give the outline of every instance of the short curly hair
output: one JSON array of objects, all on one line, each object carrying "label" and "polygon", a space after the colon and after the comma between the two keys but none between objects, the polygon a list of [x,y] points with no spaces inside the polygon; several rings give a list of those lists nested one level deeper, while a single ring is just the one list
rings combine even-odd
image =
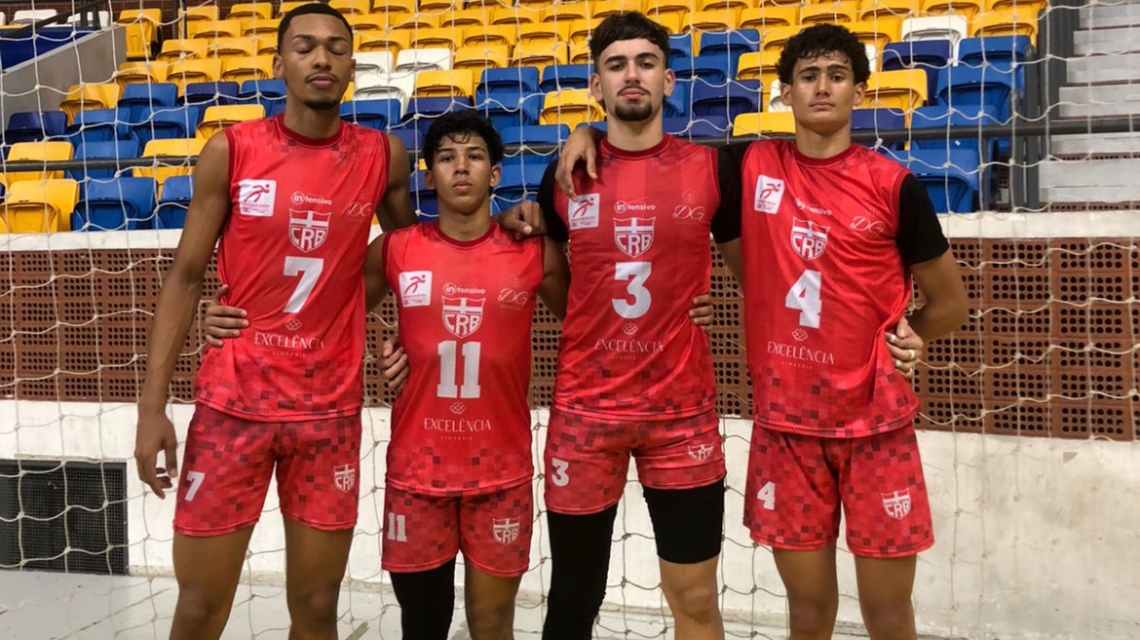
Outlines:
[{"label": "short curly hair", "polygon": [[847,58],[850,62],[856,84],[866,83],[870,75],[870,67],[864,44],[859,41],[851,31],[841,25],[825,23],[812,26],[804,29],[790,39],[781,54],[777,65],[778,77],[782,85],[792,84],[795,65],[801,60],[811,60],[827,54],[838,54]]},{"label": "short curly hair", "polygon": [[475,112],[466,110],[446,113],[436,118],[427,131],[422,146],[422,157],[429,171],[434,163],[434,156],[444,138],[450,138],[462,144],[471,134],[479,135],[486,144],[492,166],[500,163],[504,154],[504,150],[502,140],[491,121]]}]

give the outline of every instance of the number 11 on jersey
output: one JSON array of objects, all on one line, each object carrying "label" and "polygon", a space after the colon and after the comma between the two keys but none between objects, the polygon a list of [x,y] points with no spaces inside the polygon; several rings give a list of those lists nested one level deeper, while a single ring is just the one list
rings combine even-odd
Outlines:
[{"label": "number 11 on jersey", "polygon": [[819,328],[821,311],[821,272],[812,270],[805,270],[792,286],[786,295],[785,302],[785,307],[800,311],[799,324],[804,327],[813,328]]},{"label": "number 11 on jersey", "polygon": [[479,370],[481,351],[481,342],[468,342],[463,344],[462,348],[463,366],[461,383],[457,384],[458,365],[457,360],[457,341],[450,340],[439,343],[438,348],[438,354],[440,358],[440,381],[437,387],[437,396],[443,398],[463,398],[468,399],[479,398],[481,393],[479,382]]}]

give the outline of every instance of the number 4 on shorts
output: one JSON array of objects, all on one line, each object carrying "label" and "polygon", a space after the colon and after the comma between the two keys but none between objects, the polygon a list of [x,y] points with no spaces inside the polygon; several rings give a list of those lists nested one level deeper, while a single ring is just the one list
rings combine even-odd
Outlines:
[{"label": "number 4 on shorts", "polygon": [[774,483],[769,480],[759,491],[756,497],[763,505],[764,509],[769,510],[774,510],[776,494],[776,487]]}]

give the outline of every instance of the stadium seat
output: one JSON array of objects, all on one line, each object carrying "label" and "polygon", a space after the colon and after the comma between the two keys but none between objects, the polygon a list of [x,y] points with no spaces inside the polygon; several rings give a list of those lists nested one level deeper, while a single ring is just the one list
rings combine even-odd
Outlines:
[{"label": "stadium seat", "polygon": [[944,149],[917,149],[906,155],[906,164],[919,181],[924,185],[937,213],[967,213],[977,211],[979,207],[980,161],[977,151],[970,149],[957,149],[948,151]]},{"label": "stadium seat", "polygon": [[718,116],[730,121],[742,113],[759,112],[761,108],[761,85],[759,80],[745,80],[728,83],[724,86],[711,86],[700,83],[695,84],[691,100],[692,119],[707,118],[711,116]]},{"label": "stadium seat", "polygon": [[1011,98],[1015,95],[1014,86],[1014,77],[1012,73],[986,66],[976,68],[962,65],[944,69],[939,76],[937,97],[941,104],[963,110],[969,107],[985,106],[1002,122],[1006,122],[1012,115]]},{"label": "stadium seat", "polygon": [[174,139],[181,139],[193,137],[197,129],[202,111],[205,107],[196,105],[180,107],[151,107],[143,109],[141,118],[130,126],[129,135],[145,148],[148,143],[153,140]]},{"label": "stadium seat", "polygon": [[662,112],[664,117],[687,117],[690,112],[690,101],[691,87],[696,84],[703,86],[710,86],[701,81],[685,80],[676,80],[672,93],[665,99]]},{"label": "stadium seat", "polygon": [[429,97],[425,98],[413,98],[407,104],[401,123],[403,125],[419,120],[423,122],[422,126],[426,129],[435,118],[446,113],[469,110],[472,108],[472,101],[468,98],[438,97]]},{"label": "stadium seat", "polygon": [[[184,138],[182,139],[154,139],[146,143],[142,157],[155,159],[166,158],[172,158],[174,163],[185,157],[199,155],[206,142],[203,138]],[[193,171],[192,166],[161,166],[157,165],[149,167],[135,167],[132,174],[136,177],[153,177],[161,186],[170,176],[185,175],[191,175]]]},{"label": "stadium seat", "polygon": [[135,84],[126,86],[116,106],[128,108],[130,113],[130,122],[138,122],[143,108],[152,106],[173,108],[177,105],[178,91],[177,86],[171,83],[159,83],[155,84]]},{"label": "stadium seat", "polygon": [[951,40],[937,40],[917,41],[896,42],[888,45],[881,52],[881,71],[890,71],[913,68],[921,69],[926,72],[928,84],[928,96],[937,95],[937,82],[939,72],[951,64],[953,53]]},{"label": "stadium seat", "polygon": [[[851,131],[859,131],[868,130],[877,132],[906,129],[907,124],[906,115],[900,111],[888,109],[856,109],[852,111],[851,126]],[[896,150],[901,150],[904,144],[900,142],[883,143],[885,148]],[[874,147],[876,143],[870,143],[865,146]]]},{"label": "stadium seat", "polygon": [[113,109],[100,109],[79,112],[73,122],[67,127],[66,132],[71,144],[77,145],[83,142],[91,142],[110,141],[126,138],[131,112],[128,107],[117,107]]},{"label": "stadium seat", "polygon": [[894,71],[886,71],[872,74],[868,82],[862,108],[884,108],[895,109],[907,112],[924,105],[927,99],[928,84],[925,71],[921,69],[906,69]]},{"label": "stadium seat", "polygon": [[932,16],[953,14],[964,17],[969,21],[974,20],[978,14],[985,10],[985,0],[923,0],[921,9],[924,14]]},{"label": "stadium seat", "polygon": [[179,99],[179,103],[183,105],[218,105],[235,104],[238,100],[239,86],[237,82],[197,82],[186,84],[184,93]]},{"label": "stadium seat", "polygon": [[900,39],[901,20],[888,16],[865,21],[856,21],[845,25],[863,44],[874,46],[876,51],[883,51],[887,45]]},{"label": "stadium seat", "polygon": [[366,127],[382,131],[386,130],[390,124],[401,122],[403,106],[399,100],[387,99],[380,100],[356,100],[343,103],[340,108],[340,115],[342,119]]},{"label": "stadium seat", "polygon": [[79,85],[71,85],[65,98],[60,104],[59,109],[67,114],[69,121],[74,120],[75,116],[79,111],[88,110],[114,108],[121,94],[121,87],[114,83],[87,83]]},{"label": "stadium seat", "polygon": [[591,64],[592,60],[588,44],[580,45],[571,43],[568,47],[568,64]]},{"label": "stadium seat", "polygon": [[538,88],[543,93],[565,89],[588,89],[591,76],[593,72],[593,65],[584,64],[576,65],[550,65],[543,70],[541,83]]},{"label": "stadium seat", "polygon": [[394,57],[391,53],[384,51],[374,51],[372,52],[358,52],[353,55],[356,64],[355,73],[356,82],[359,84],[363,75],[376,74],[382,75],[388,73],[392,70]]},{"label": "stadium seat", "polygon": [[504,199],[512,205],[519,203],[526,199],[533,201],[537,200],[537,193],[546,169],[544,164],[535,162],[527,164],[502,167],[500,184],[495,188],[495,197]]},{"label": "stadium seat", "polygon": [[253,38],[247,37],[235,37],[231,38],[218,38],[209,40],[206,52],[207,57],[217,58],[222,59],[230,57],[247,57],[255,55],[258,48],[258,44]]},{"label": "stadium seat", "polygon": [[382,76],[370,76],[367,82],[358,87],[352,99],[362,100],[369,99],[396,99],[406,104],[414,92],[415,72],[401,72]]},{"label": "stadium seat", "polygon": [[187,8],[182,11],[181,20],[188,25],[198,22],[207,22],[211,23],[221,20],[220,8],[216,5],[203,4],[203,5]]},{"label": "stadium seat", "polygon": [[741,10],[735,8],[704,11],[690,11],[682,27],[683,31],[699,33],[732,31],[738,28]]},{"label": "stadium seat", "polygon": [[735,77],[736,61],[724,53],[712,55],[701,55],[672,62],[670,66],[673,70],[678,80],[700,79],[710,84],[723,84],[729,79]]},{"label": "stadium seat", "polygon": [[449,12],[441,20],[440,26],[443,28],[456,27],[479,27],[492,24],[496,7],[489,5],[481,5]]},{"label": "stadium seat", "polygon": [[454,51],[458,43],[462,42],[465,34],[465,28],[461,27],[422,29],[413,32],[410,47],[418,49],[445,48]]},{"label": "stadium seat", "polygon": [[409,49],[401,50],[396,59],[396,65],[392,71],[396,72],[407,72],[429,70],[446,70],[451,68],[452,56],[450,49],[440,48],[433,48],[429,49]]},{"label": "stadium seat", "polygon": [[202,119],[196,130],[196,137],[207,139],[233,125],[242,122],[259,119],[265,117],[265,108],[259,104],[212,106],[206,109]]},{"label": "stadium seat", "polygon": [[791,106],[783,103],[781,84],[778,78],[769,84],[765,85],[766,89],[764,95],[766,110],[770,112],[791,111]]},{"label": "stadium seat", "polygon": [[1007,9],[990,11],[981,15],[971,23],[970,36],[975,37],[1016,36],[1025,36],[1029,38],[1031,43],[1035,45],[1037,33],[1037,14],[1031,10],[1020,9],[1016,10]]},{"label": "stadium seat", "polygon": [[563,23],[540,23],[526,24],[519,27],[517,45],[544,43],[548,44],[559,43],[569,43],[571,26],[569,22]]},{"label": "stadium seat", "polygon": [[13,15],[12,25],[17,25],[32,24],[39,21],[54,17],[58,15],[56,9],[51,9],[33,10],[16,10]]},{"label": "stadium seat", "polygon": [[519,66],[534,66],[541,69],[551,65],[560,65],[569,64],[570,60],[568,45],[561,42],[530,41],[516,46],[514,54],[515,64]]},{"label": "stadium seat", "polygon": [[67,124],[67,115],[60,111],[46,111],[42,112],[16,112],[10,116],[7,128],[5,129],[3,143],[7,146],[23,142],[33,142],[42,140],[46,138],[59,138],[65,135]]},{"label": "stadium seat", "polygon": [[510,93],[505,91],[499,91],[492,97],[477,92],[476,107],[478,111],[489,119],[499,129],[506,127],[515,127],[539,124],[544,95],[519,92]]},{"label": "stadium seat", "polygon": [[662,24],[669,21],[675,22],[683,27],[689,23],[685,16],[693,7],[693,0],[647,0],[645,8],[645,14]]},{"label": "stadium seat", "polygon": [[921,0],[863,0],[860,4],[857,19],[863,21],[873,20],[877,18],[893,18],[901,20],[913,14],[919,14]]},{"label": "stadium seat", "polygon": [[605,120],[605,114],[601,107],[590,95],[588,90],[572,89],[546,93],[540,120],[540,124],[565,124],[572,129],[581,123]]},{"label": "stadium seat", "polygon": [[765,30],[763,34],[760,50],[763,52],[768,51],[782,51],[790,39],[799,32],[799,27],[773,27]]},{"label": "stadium seat", "polygon": [[453,68],[468,70],[478,74],[487,69],[506,67],[510,65],[510,48],[505,45],[475,45],[462,47],[457,50],[453,59]]},{"label": "stadium seat", "polygon": [[171,39],[163,41],[160,54],[156,57],[157,61],[170,63],[188,59],[199,59],[205,57],[209,42],[204,40],[186,39]]},{"label": "stadium seat", "polygon": [[498,90],[533,93],[540,91],[540,70],[536,67],[528,67],[524,66],[498,69],[488,69],[481,74],[477,92],[484,91],[493,96]]},{"label": "stadium seat", "polygon": [[977,129],[979,135],[968,137],[952,137],[948,135],[933,139],[915,139],[910,141],[910,149],[944,150],[965,149],[976,150],[983,162],[992,162],[998,158],[1000,139],[995,138],[983,139],[981,133],[981,126],[998,124],[999,120],[994,112],[984,105],[974,110],[965,110],[961,108],[950,108],[941,104],[917,109],[912,114],[910,125],[911,130],[934,129],[945,129],[949,127],[971,127]]},{"label": "stadium seat", "polygon": [[438,15],[433,15],[417,12],[417,13],[405,16],[401,15],[395,18],[399,21],[390,23],[392,29],[399,30],[416,31],[424,29],[433,29],[439,27],[442,18]]},{"label": "stadium seat", "polygon": [[239,20],[219,20],[214,22],[198,21],[191,22],[187,24],[187,35],[194,39],[203,39],[210,40],[220,38],[234,38],[243,36],[243,23]]},{"label": "stadium seat", "polygon": [[590,38],[602,21],[602,18],[590,18],[588,19],[576,20],[572,22],[570,32],[570,44],[575,45],[587,45]]},{"label": "stadium seat", "polygon": [[17,182],[9,187],[0,217],[0,232],[15,233],[52,233],[70,230],[70,218],[78,198],[78,182],[68,179],[48,179]]},{"label": "stadium seat", "polygon": [[371,11],[370,0],[330,0],[328,4],[330,7],[345,15],[366,15]]},{"label": "stadium seat", "polygon": [[538,145],[558,145],[570,136],[571,130],[568,125],[532,125],[528,126],[514,126],[501,128],[501,137],[504,145],[521,145],[525,144]]},{"label": "stadium seat", "polygon": [[121,65],[113,77],[123,90],[128,86],[136,84],[152,84],[164,82],[168,65],[164,63],[138,62],[126,62]]},{"label": "stadium seat", "polygon": [[1048,4],[1046,0],[987,0],[986,7],[989,11],[1016,9],[1025,11],[1028,15],[1037,16],[1039,12],[1045,8]]},{"label": "stadium seat", "polygon": [[416,78],[415,97],[473,97],[475,88],[475,76],[473,71],[460,69],[452,69],[448,70],[426,70],[418,72]]},{"label": "stadium seat", "polygon": [[[74,149],[71,143],[66,141],[51,141],[45,140],[41,141],[16,143],[11,146],[6,159],[9,163],[22,161],[53,162],[72,160]],[[64,177],[62,171],[33,171],[29,172],[9,172],[5,174],[5,181],[10,188],[14,182],[27,180],[60,179]]]},{"label": "stadium seat", "polygon": [[161,193],[153,222],[156,229],[178,229],[183,228],[188,208],[192,197],[193,187],[193,176],[173,176],[168,178],[162,186]]},{"label": "stadium seat", "polygon": [[268,2],[244,2],[232,4],[226,15],[227,19],[235,19],[258,18],[268,19],[272,17],[272,3]]},{"label": "stadium seat", "polygon": [[414,207],[420,220],[426,222],[432,222],[438,219],[438,205],[436,191],[428,189],[424,182],[423,171],[413,171],[410,190]]},{"label": "stadium seat", "polygon": [[802,7],[800,13],[800,25],[804,27],[819,23],[849,23],[855,21],[859,9],[855,2],[840,2],[830,2],[815,4],[808,4]]},{"label": "stadium seat", "polygon": [[94,231],[151,229],[156,204],[156,182],[150,178],[123,177],[106,182],[91,182],[86,184],[71,216],[71,229],[75,231]]},{"label": "stadium seat", "polygon": [[187,85],[194,83],[209,83],[221,81],[222,71],[222,61],[217,59],[189,59],[170,65],[166,80],[178,86],[180,95],[185,93]]},{"label": "stadium seat", "polygon": [[414,14],[417,10],[416,0],[385,0],[382,2],[375,2],[370,13],[393,16],[408,15]]},{"label": "stadium seat", "polygon": [[153,47],[158,41],[159,28],[162,22],[162,13],[160,9],[153,8],[151,9],[126,9],[120,12],[117,23],[123,26],[126,39],[126,51],[128,59],[140,59],[147,60],[152,58]]},{"label": "stadium seat", "polygon": [[386,33],[378,32],[369,32],[357,34],[360,38],[360,44],[356,50],[358,54],[372,52],[386,52],[394,58],[403,50],[409,48],[411,40],[411,33],[404,31],[390,31]]},{"label": "stadium seat", "polygon": [[956,52],[958,42],[967,36],[968,21],[963,17],[955,15],[944,15],[942,16],[918,17],[904,19],[900,33],[900,39],[904,41],[911,40],[950,40],[952,47]]},{"label": "stadium seat", "polygon": [[794,114],[790,112],[766,112],[764,113],[751,113],[738,115],[733,122],[732,135],[734,137],[763,134],[795,134]]},{"label": "stadium seat", "polygon": [[242,25],[242,36],[249,38],[252,37],[273,38],[275,47],[276,34],[280,23],[280,19],[270,18],[247,18],[240,21]]},{"label": "stadium seat", "polygon": [[773,27],[795,27],[799,25],[799,14],[800,8],[798,4],[792,5],[774,5],[768,4],[763,6],[745,9],[741,12],[740,29],[755,29],[762,33],[766,30]]},{"label": "stadium seat", "polygon": [[777,64],[780,56],[780,51],[768,51],[745,53],[740,59],[736,76],[738,80],[759,80],[763,86],[769,86],[778,76]]},{"label": "stadium seat", "polygon": [[701,34],[699,52],[701,56],[709,56],[726,55],[732,58],[734,63],[738,62],[741,56],[746,53],[759,51],[760,37],[759,32],[754,29],[740,29],[729,32],[709,32]]},{"label": "stadium seat", "polygon": [[243,104],[258,104],[263,107],[267,116],[276,108],[283,108],[286,95],[285,81],[281,79],[271,79],[267,80],[247,80],[240,85],[238,96],[239,101]]},{"label": "stadium seat", "polygon": [[370,15],[353,14],[344,16],[352,28],[354,34],[366,33],[370,32],[377,33],[384,33],[387,29],[387,19],[382,15]]},{"label": "stadium seat", "polygon": [[538,23],[541,16],[541,10],[532,11],[519,9],[510,5],[502,6],[494,12],[491,26],[502,27],[509,27],[517,31],[517,28],[523,25]]},{"label": "stadium seat", "polygon": [[664,118],[663,123],[663,131],[668,134],[689,139],[726,139],[730,126],[730,121],[722,116],[705,116],[692,119],[686,118]]},{"label": "stadium seat", "polygon": [[427,125],[422,126],[418,126],[418,123],[411,123],[407,126],[395,127],[389,128],[389,133],[399,139],[409,151],[413,151],[417,150],[422,146],[422,142],[427,129]]},{"label": "stadium seat", "polygon": [[644,3],[640,0],[596,0],[592,5],[592,17],[597,18],[604,18],[613,14],[631,11],[642,11],[644,8]]},{"label": "stadium seat", "polygon": [[1005,70],[1011,69],[1025,61],[1032,44],[1029,36],[1020,35],[1016,36],[988,36],[980,38],[965,38],[958,45],[958,63],[974,67],[980,67],[984,65],[989,65]]},{"label": "stadium seat", "polygon": [[468,29],[465,34],[463,46],[499,45],[512,47],[516,44],[517,34],[515,27],[511,26],[489,26],[476,29]]},{"label": "stadium seat", "polygon": [[259,80],[273,78],[273,56],[247,56],[226,58],[222,61],[223,65],[222,75],[219,79],[223,81],[240,83],[250,80]]},{"label": "stadium seat", "polygon": [[[75,149],[74,159],[78,161],[99,160],[113,160],[137,158],[140,150],[140,145],[134,140],[118,140],[114,141],[80,143]],[[81,181],[85,178],[94,179],[106,179],[115,177],[119,170],[115,168],[111,169],[96,169],[84,167],[83,169],[67,171],[65,177]]]},{"label": "stadium seat", "polygon": [[569,23],[580,20],[585,20],[591,17],[587,2],[571,2],[569,3],[559,3],[548,6],[541,10],[541,15],[540,22],[548,22]]}]

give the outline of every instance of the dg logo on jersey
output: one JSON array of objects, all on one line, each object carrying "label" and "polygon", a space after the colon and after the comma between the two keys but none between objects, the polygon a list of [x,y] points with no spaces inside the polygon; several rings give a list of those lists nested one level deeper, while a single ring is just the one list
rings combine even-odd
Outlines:
[{"label": "dg logo on jersey", "polygon": [[292,244],[302,251],[307,253],[321,246],[327,238],[331,214],[324,214],[309,210],[298,210],[290,209],[289,236]]},{"label": "dg logo on jersey", "polygon": [[459,338],[465,338],[478,330],[481,325],[485,298],[468,298],[464,297],[454,298],[444,296],[442,308],[443,323],[448,330]]},{"label": "dg logo on jersey", "polygon": [[635,258],[647,251],[652,245],[654,236],[655,217],[643,218],[614,219],[614,237],[616,246],[624,253]]}]

